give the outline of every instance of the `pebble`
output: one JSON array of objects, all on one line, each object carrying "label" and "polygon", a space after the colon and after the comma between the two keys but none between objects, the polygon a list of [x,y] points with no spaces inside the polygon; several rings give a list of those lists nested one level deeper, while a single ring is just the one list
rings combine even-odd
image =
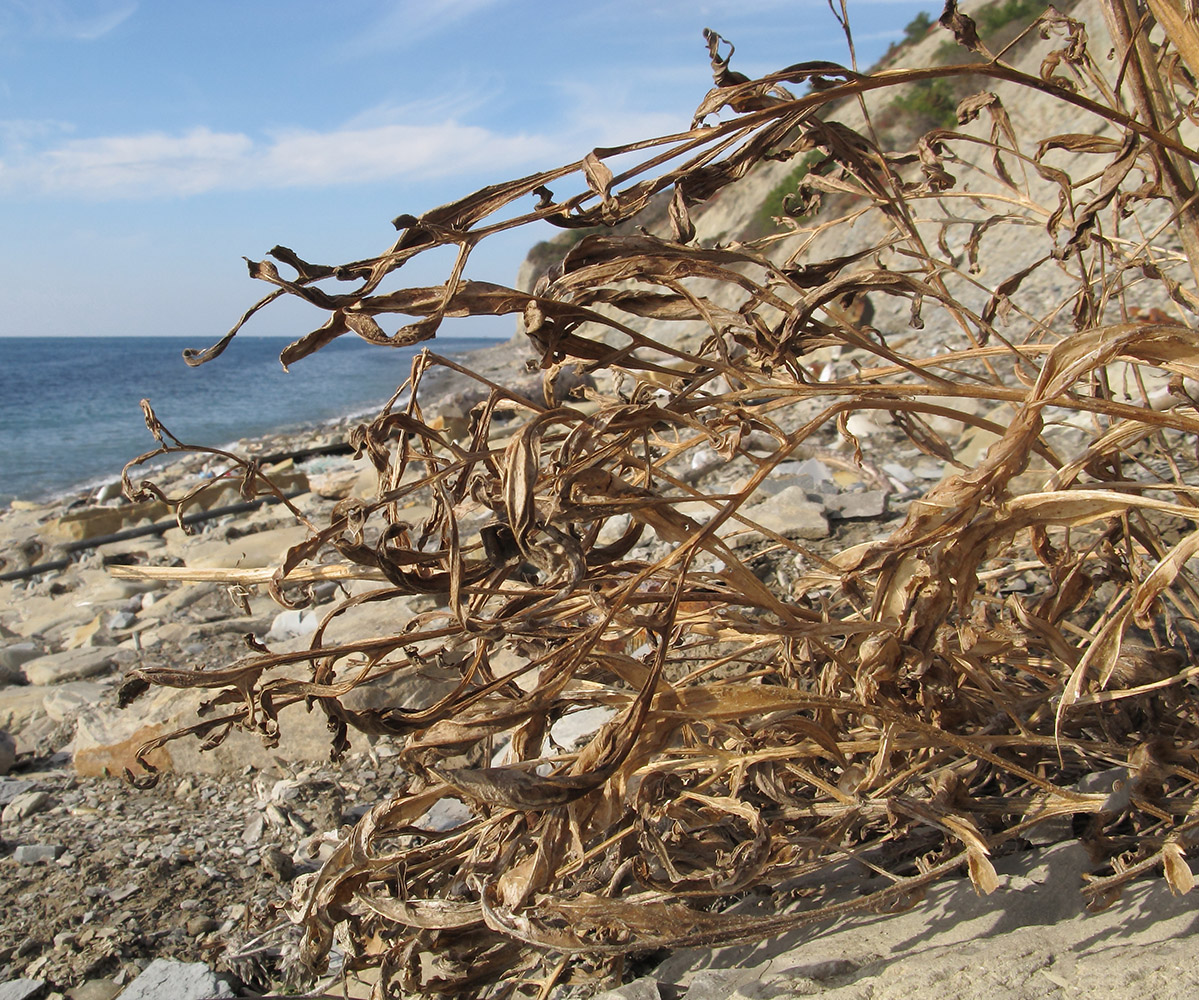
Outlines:
[{"label": "pebble", "polygon": [[251,846],[257,844],[261,839],[264,831],[265,821],[262,812],[255,812],[247,822],[242,834],[241,838],[244,843]]},{"label": "pebble", "polygon": [[126,611],[122,611],[109,616],[106,622],[107,628],[111,631],[119,631],[131,628],[137,622],[137,616],[130,612]]},{"label": "pebble", "polygon": [[216,929],[218,925],[217,922],[210,917],[205,915],[199,915],[189,918],[185,926],[185,930],[189,936],[194,938],[199,937]]}]

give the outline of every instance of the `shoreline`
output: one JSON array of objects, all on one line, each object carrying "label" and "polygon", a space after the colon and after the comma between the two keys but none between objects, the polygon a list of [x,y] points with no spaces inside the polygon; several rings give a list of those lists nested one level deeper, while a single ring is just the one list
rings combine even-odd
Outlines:
[{"label": "shoreline", "polygon": [[[187,443],[236,453],[240,451],[257,452],[260,445],[271,442],[276,445],[275,451],[291,451],[286,442],[346,431],[351,426],[374,417],[386,401],[385,397],[373,403],[353,404],[347,411],[330,416],[281,424],[267,430],[220,441],[191,441]],[[119,486],[121,471],[125,463],[151,450],[155,441],[143,427],[145,448],[133,449],[121,464],[105,472],[90,476],[63,487],[51,487],[32,494],[0,494],[0,518],[12,510],[27,510],[33,507],[71,506],[94,499],[114,484]],[[484,374],[508,371],[516,375],[520,365],[512,366],[512,341],[496,339],[494,345],[455,349],[454,340],[478,341],[484,338],[447,338],[440,353]],[[434,378],[434,382],[446,382],[450,392],[465,386],[470,380],[446,369]],[[157,460],[152,467],[161,475],[186,456],[172,456],[165,461]],[[420,346],[435,350],[439,343],[434,340]],[[181,341],[191,342],[192,338],[177,337]],[[406,399],[406,393],[400,397],[400,406]],[[477,367],[471,360],[478,358]],[[285,338],[258,338],[277,340]]]},{"label": "shoreline", "polygon": [[[121,432],[127,444],[115,449],[110,439],[99,450],[106,458],[103,468],[97,465],[67,482],[63,471],[75,472],[59,461],[52,467],[41,468],[29,443],[18,447],[16,443],[22,435],[44,454],[55,454],[56,440],[41,432],[30,437],[19,422],[11,428],[12,440],[1,453],[11,459],[9,482],[0,481],[0,515],[15,507],[78,502],[118,481],[123,465],[139,455],[152,450],[156,444],[144,425],[133,396],[131,403],[121,406]],[[302,412],[273,414],[281,420],[266,426],[255,426],[262,414],[232,414],[224,431],[199,432],[182,427],[179,436],[189,444],[233,450],[259,440],[306,436],[374,416],[407,376],[407,360],[403,361],[402,377],[389,388],[371,387],[368,399],[348,400],[338,409],[317,405],[317,416]],[[496,346],[510,345],[512,341],[477,337],[448,337],[440,342],[436,339],[401,350],[406,358],[426,348],[471,366],[473,356],[489,357]],[[166,426],[175,432],[175,422],[186,423],[190,411],[182,407],[190,400],[166,395],[161,403],[148,384],[146,393]],[[255,337],[259,354],[268,343],[274,368],[279,368],[276,348],[291,341],[285,337]],[[192,344],[193,337],[96,338],[100,340],[143,341],[160,346],[164,341],[177,341],[179,347]],[[252,366],[238,368],[236,361],[222,375],[235,378],[250,377],[256,369]],[[265,389],[262,398],[267,410],[277,408],[277,387]],[[346,374],[333,365],[333,389],[344,384]],[[354,350],[384,351],[354,339],[349,346]],[[25,342],[56,342],[64,338],[13,338]],[[192,399],[191,413],[203,412],[203,398]],[[311,390],[302,381],[295,391],[307,395]],[[305,375],[324,377],[310,369]],[[103,417],[106,423],[116,418],[110,415]],[[91,338],[65,338],[86,341]]]}]

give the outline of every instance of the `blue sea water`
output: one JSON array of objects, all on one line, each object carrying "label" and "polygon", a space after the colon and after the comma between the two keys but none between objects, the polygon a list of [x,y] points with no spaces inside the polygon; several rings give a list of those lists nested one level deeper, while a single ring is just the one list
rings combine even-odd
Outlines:
[{"label": "blue sea water", "polygon": [[[147,397],[164,426],[186,443],[219,446],[243,437],[328,421],[344,415],[369,412],[388,399],[407,377],[416,348],[387,348],[370,345],[355,337],[343,337],[284,372],[277,358],[288,338],[238,337],[220,357],[198,368],[189,368],[180,357],[185,347],[207,347],[175,337],[0,337],[0,506],[16,498],[41,500],[89,483],[117,478],[124,463],[156,447],[141,414],[139,400]],[[427,346],[448,355],[496,344],[496,340],[439,338]]]}]

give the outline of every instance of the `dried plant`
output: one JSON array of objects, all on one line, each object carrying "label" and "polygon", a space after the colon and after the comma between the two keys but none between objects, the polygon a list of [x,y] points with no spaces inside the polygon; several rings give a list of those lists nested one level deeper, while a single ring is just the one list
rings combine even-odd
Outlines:
[{"label": "dried plant", "polygon": [[[276,288],[246,315],[287,294],[325,310],[327,322],[282,352],[294,364],[348,331],[384,347],[428,341],[446,316],[519,315],[544,376],[541,394],[517,393],[426,350],[391,403],[353,437],[379,474],[377,500],[345,500],[269,577],[229,570],[228,581],[266,584],[285,605],[312,578],[368,581],[334,607],[301,653],[256,652],[220,671],[136,669],[127,693],[155,684],[209,689],[214,711],[187,731],[215,743],[234,725],[276,738],[280,708],[302,700],[328,717],[335,755],[359,732],[398,740],[409,780],[364,816],[320,871],[302,878],[293,900],[307,963],[319,967],[339,933],[351,969],[381,968],[375,994],[544,995],[555,985],[619,975],[624,955],[757,939],[830,917],[913,906],[932,881],[965,872],[983,894],[1001,884],[990,858],[1018,848],[1045,824],[1072,822],[1094,856],[1084,892],[1093,907],[1110,905],[1129,881],[1159,869],[1178,893],[1194,882],[1184,856],[1197,838],[1196,591],[1199,342],[1188,323],[1196,308],[1194,207],[1194,21],[1157,28],[1125,0],[1111,0],[1117,59],[1092,54],[1084,24],[1050,8],[1019,41],[1043,59],[1036,76],[989,52],[951,0],[941,22],[983,62],[862,74],[820,61],[749,81],[729,69],[730,46],[707,34],[715,81],[686,132],[591,153],[575,164],[485,189],[421,216],[396,219],[401,237],[381,256],[333,268],[311,264],[281,246],[250,272]],[[807,544],[757,523],[754,504],[781,462],[818,453],[867,483],[887,482],[882,450],[913,445],[947,471],[886,533]],[[817,154],[773,232],[749,243],[698,239],[692,214],[760,164]],[[960,129],[925,134],[910,151],[890,151],[869,122],[873,96],[925,79],[956,76],[993,81],[958,107]],[[461,278],[479,241],[539,219],[587,232],[529,292]],[[438,368],[477,380],[481,400],[457,437],[427,417],[423,386]],[[1078,132],[1023,135],[1000,90],[1073,107]],[[443,682],[428,702],[351,709],[347,695],[420,672]],[[458,256],[443,286],[384,290],[406,261],[445,245]],[[378,601],[395,604],[394,627],[382,634],[345,634],[338,624]],[[555,742],[554,725],[592,708],[603,721],[574,746]],[[668,197],[669,234],[613,228]],[[1114,790],[1080,791],[1080,778],[1124,768]],[[730,912],[725,903],[764,890],[768,912]],[[181,448],[147,411],[162,447],[138,461]],[[266,489],[256,466],[242,462],[246,494]],[[184,504],[131,479],[127,491]],[[389,335],[379,320],[399,314],[412,320]],[[433,822],[448,802],[458,803],[457,821]],[[191,362],[215,358],[239,329]]]}]

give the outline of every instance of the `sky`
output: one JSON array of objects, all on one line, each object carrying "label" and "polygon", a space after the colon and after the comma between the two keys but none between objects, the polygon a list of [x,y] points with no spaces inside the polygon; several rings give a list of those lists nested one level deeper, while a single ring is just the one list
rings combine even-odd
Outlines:
[{"label": "sky", "polygon": [[[0,0],[0,336],[179,335],[201,346],[216,340],[268,287],[247,277],[245,262],[282,243],[312,262],[335,264],[379,254],[396,238],[390,219],[429,210],[484,186],[577,160],[591,148],[684,130],[712,81],[702,31],[708,26],[736,44],[731,68],[755,76],[810,58],[849,62],[845,39],[825,0],[599,0],[577,3],[566,0],[286,0]],[[860,66],[867,67],[921,10],[937,15],[940,5],[922,0],[850,0],[849,12]],[[472,259],[471,276],[511,284],[528,245],[553,233],[547,226],[485,242]],[[290,303],[263,311],[244,332],[297,337],[324,320],[309,307]],[[510,335],[513,321],[503,318],[448,331],[460,335]],[[412,282],[440,283],[446,274],[432,265],[411,273]]]}]

